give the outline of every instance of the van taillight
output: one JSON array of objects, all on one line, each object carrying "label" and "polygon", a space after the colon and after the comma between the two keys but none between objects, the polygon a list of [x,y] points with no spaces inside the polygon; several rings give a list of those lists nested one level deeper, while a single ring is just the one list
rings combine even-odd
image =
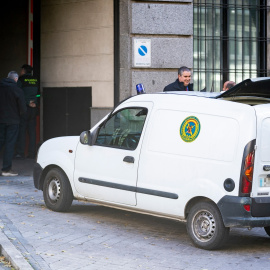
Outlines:
[{"label": "van taillight", "polygon": [[251,192],[252,182],[253,178],[253,174],[254,158],[254,151],[251,153],[249,153],[245,160],[245,164],[244,171],[242,177],[242,193],[246,193],[246,194]]},{"label": "van taillight", "polygon": [[254,166],[255,148],[254,150],[255,144],[255,140],[252,140],[245,148],[243,157],[242,166],[240,180],[240,190],[239,195],[242,196],[250,196],[250,193],[252,188],[253,172]]}]

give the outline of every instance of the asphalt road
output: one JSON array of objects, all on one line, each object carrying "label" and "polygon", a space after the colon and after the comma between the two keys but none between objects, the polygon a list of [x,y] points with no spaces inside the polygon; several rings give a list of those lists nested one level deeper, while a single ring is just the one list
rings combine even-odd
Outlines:
[{"label": "asphalt road", "polygon": [[21,175],[17,177],[0,177],[0,224],[2,231],[35,269],[54,270],[82,270],[155,269],[159,270],[170,269],[212,270],[243,269],[268,269],[270,265],[270,239],[261,227],[250,230],[245,229],[232,229],[228,242],[222,250],[214,251],[207,251],[196,248],[192,245],[186,232],[185,223],[103,207],[98,205],[75,201],[68,213],[59,213],[48,210],[44,204],[42,192],[35,190],[30,170],[33,163],[25,165],[16,163]]}]

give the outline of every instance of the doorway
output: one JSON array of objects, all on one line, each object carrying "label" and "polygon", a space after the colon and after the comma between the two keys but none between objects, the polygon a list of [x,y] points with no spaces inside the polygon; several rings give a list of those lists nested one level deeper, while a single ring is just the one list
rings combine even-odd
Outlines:
[{"label": "doorway", "polygon": [[47,140],[51,138],[62,136],[75,136],[79,135],[82,131],[90,129],[91,124],[90,121],[90,109],[92,105],[92,87],[53,87],[51,88],[43,88],[43,141]]}]

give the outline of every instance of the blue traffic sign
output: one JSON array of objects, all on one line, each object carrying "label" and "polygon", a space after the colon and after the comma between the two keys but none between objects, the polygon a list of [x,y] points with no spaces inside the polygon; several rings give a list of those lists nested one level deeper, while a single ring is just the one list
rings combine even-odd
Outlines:
[{"label": "blue traffic sign", "polygon": [[138,48],[138,52],[141,56],[145,56],[147,53],[147,47],[143,45],[142,45]]}]

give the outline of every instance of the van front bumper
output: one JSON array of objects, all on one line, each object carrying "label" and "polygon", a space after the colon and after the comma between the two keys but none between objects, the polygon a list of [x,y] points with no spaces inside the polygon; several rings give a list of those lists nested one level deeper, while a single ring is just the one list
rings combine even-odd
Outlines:
[{"label": "van front bumper", "polygon": [[[254,198],[246,197],[228,196],[224,196],[217,204],[221,213],[225,227],[265,227],[270,226],[270,199],[267,197]],[[250,205],[250,211],[245,210],[244,205]]]},{"label": "van front bumper", "polygon": [[41,181],[41,177],[43,169],[40,165],[41,164],[35,163],[33,171],[33,175],[34,185],[36,189],[42,190],[43,186],[42,188]]}]

